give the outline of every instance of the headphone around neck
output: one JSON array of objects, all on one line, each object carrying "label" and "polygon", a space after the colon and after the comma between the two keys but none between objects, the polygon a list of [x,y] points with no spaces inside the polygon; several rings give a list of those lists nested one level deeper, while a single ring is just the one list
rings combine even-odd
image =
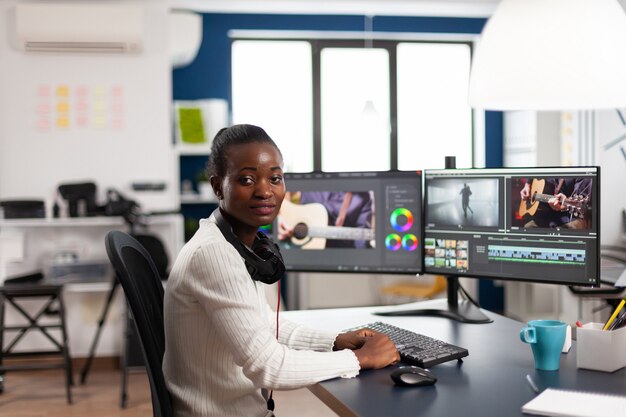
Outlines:
[{"label": "headphone around neck", "polygon": [[218,207],[213,213],[218,227],[226,239],[238,252],[244,259],[246,267],[252,279],[267,284],[273,284],[279,281],[285,273],[285,266],[278,245],[275,243],[263,233],[259,231],[253,244],[251,249],[246,246],[234,233],[231,226],[222,215]]}]

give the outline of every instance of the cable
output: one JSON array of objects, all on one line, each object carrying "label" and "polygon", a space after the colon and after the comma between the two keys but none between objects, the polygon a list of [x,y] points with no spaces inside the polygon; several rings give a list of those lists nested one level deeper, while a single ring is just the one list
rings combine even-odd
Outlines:
[{"label": "cable", "polygon": [[[279,340],[279,316],[281,296],[281,290],[280,292],[281,286],[280,286],[281,282],[280,279],[277,283],[277,296],[278,302],[277,300],[276,317],[276,339]],[[268,411],[269,410],[273,412],[275,407],[273,396],[273,390],[271,390],[267,402]]]},{"label": "cable", "polygon": [[468,299],[471,303],[480,308],[481,307],[479,303],[471,297],[469,293],[465,290],[463,286],[459,283],[458,287],[465,298]]}]

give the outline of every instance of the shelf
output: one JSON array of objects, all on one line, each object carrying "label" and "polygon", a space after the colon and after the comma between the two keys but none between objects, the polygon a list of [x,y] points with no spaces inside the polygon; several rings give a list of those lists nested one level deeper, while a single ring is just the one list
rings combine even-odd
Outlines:
[{"label": "shelf", "polygon": [[200,156],[204,155],[208,156],[210,152],[210,144],[199,144],[195,145],[191,144],[181,144],[179,143],[175,145],[175,150],[177,154],[182,156],[187,155],[200,155]]},{"label": "shelf", "polygon": [[106,282],[77,282],[64,285],[64,290],[69,292],[80,293],[88,293],[103,292],[110,291],[112,286],[111,280]]},{"label": "shelf", "polygon": [[39,227],[43,226],[47,227],[84,226],[114,226],[123,225],[124,221],[122,217],[114,216],[107,217],[105,216],[101,216],[97,217],[86,217],[64,218],[39,218],[17,219],[6,219],[0,220],[0,226],[11,227]]},{"label": "shelf", "polygon": [[[92,217],[51,218],[6,219],[0,220],[0,227],[53,227],[102,226],[108,227],[115,226],[123,226],[126,224],[124,220],[121,216],[96,216]],[[181,216],[178,214],[158,214],[150,215],[149,212],[146,218],[148,225],[153,224],[160,224],[170,222],[172,218]]]},{"label": "shelf", "polygon": [[191,194],[189,195],[181,195],[180,198],[181,204],[217,204],[218,202],[215,197],[205,197],[198,194]]}]

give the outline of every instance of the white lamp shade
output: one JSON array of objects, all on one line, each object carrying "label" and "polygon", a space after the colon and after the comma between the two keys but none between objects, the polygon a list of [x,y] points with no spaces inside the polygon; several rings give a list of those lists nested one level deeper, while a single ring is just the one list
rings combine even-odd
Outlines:
[{"label": "white lamp shade", "polygon": [[616,0],[502,0],[485,27],[475,53],[470,78],[469,100],[470,106],[490,110],[569,110],[626,107],[626,13]]}]

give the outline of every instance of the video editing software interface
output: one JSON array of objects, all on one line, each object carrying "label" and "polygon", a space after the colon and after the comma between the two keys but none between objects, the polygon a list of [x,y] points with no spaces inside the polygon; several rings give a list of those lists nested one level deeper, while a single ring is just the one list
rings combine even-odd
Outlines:
[{"label": "video editing software interface", "polygon": [[525,280],[564,284],[599,285],[599,169],[595,167],[564,167],[566,168],[431,170],[424,171],[425,187],[424,268],[427,273]]},{"label": "video editing software interface", "polygon": [[280,246],[287,270],[296,271],[330,271],[353,272],[422,273],[422,209],[421,172],[392,171],[388,172],[291,173],[285,175],[287,194],[273,228],[273,238]]}]

